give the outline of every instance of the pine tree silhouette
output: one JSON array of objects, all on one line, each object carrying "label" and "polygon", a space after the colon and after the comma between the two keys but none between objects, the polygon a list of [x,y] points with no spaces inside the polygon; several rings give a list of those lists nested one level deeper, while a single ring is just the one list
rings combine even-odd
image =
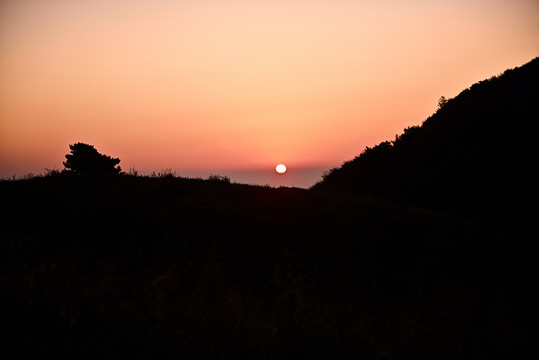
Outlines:
[{"label": "pine tree silhouette", "polygon": [[80,142],[69,146],[72,153],[65,156],[67,160],[63,164],[66,169],[78,174],[101,174],[105,173],[112,174],[118,174],[121,172],[121,168],[117,166],[120,162],[120,158],[114,158],[100,153],[91,145]]}]

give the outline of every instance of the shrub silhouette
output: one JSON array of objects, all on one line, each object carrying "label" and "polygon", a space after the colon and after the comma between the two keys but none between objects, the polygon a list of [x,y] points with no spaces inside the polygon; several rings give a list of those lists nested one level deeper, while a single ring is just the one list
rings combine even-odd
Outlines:
[{"label": "shrub silhouette", "polygon": [[210,174],[208,178],[209,181],[216,182],[227,183],[231,183],[231,181],[229,177],[227,176],[215,174]]},{"label": "shrub silhouette", "polygon": [[121,172],[121,168],[117,166],[120,162],[120,158],[114,158],[100,153],[91,145],[80,142],[69,146],[71,150],[71,154],[67,154],[66,157],[67,161],[63,162],[66,169],[78,174],[118,174]]}]

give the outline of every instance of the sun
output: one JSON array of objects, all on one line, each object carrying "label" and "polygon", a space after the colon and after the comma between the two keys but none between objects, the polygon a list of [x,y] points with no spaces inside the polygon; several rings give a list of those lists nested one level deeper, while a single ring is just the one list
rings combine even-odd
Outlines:
[{"label": "sun", "polygon": [[286,166],[283,164],[278,164],[275,169],[277,173],[282,174],[284,174],[287,170]]}]

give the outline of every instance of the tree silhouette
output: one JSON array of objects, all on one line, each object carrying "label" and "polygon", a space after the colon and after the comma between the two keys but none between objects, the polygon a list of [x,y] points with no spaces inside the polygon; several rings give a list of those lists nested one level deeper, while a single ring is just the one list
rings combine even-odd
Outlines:
[{"label": "tree silhouette", "polygon": [[441,96],[438,101],[438,109],[440,109],[446,105],[448,101],[448,100],[445,96]]},{"label": "tree silhouette", "polygon": [[121,168],[117,166],[120,162],[120,159],[101,154],[93,146],[80,142],[69,146],[72,153],[65,156],[67,160],[63,164],[67,170],[79,174],[120,174]]}]

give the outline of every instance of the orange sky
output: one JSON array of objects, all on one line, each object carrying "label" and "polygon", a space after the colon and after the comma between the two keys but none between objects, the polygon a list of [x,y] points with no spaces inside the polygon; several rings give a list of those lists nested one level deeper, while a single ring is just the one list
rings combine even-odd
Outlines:
[{"label": "orange sky", "polygon": [[419,124],[435,111],[439,96],[452,97],[475,82],[522,64],[539,55],[539,1],[531,0],[376,1],[372,0],[249,1],[209,0],[1,0],[0,5],[0,177],[44,172],[44,168],[61,168],[69,144],[80,141],[95,145],[100,152],[119,158],[124,171],[133,166],[143,173],[169,168],[184,176],[193,173],[224,173],[228,170],[272,169],[280,161],[290,168],[337,166],[361,152],[363,148],[393,137],[407,126]]}]

